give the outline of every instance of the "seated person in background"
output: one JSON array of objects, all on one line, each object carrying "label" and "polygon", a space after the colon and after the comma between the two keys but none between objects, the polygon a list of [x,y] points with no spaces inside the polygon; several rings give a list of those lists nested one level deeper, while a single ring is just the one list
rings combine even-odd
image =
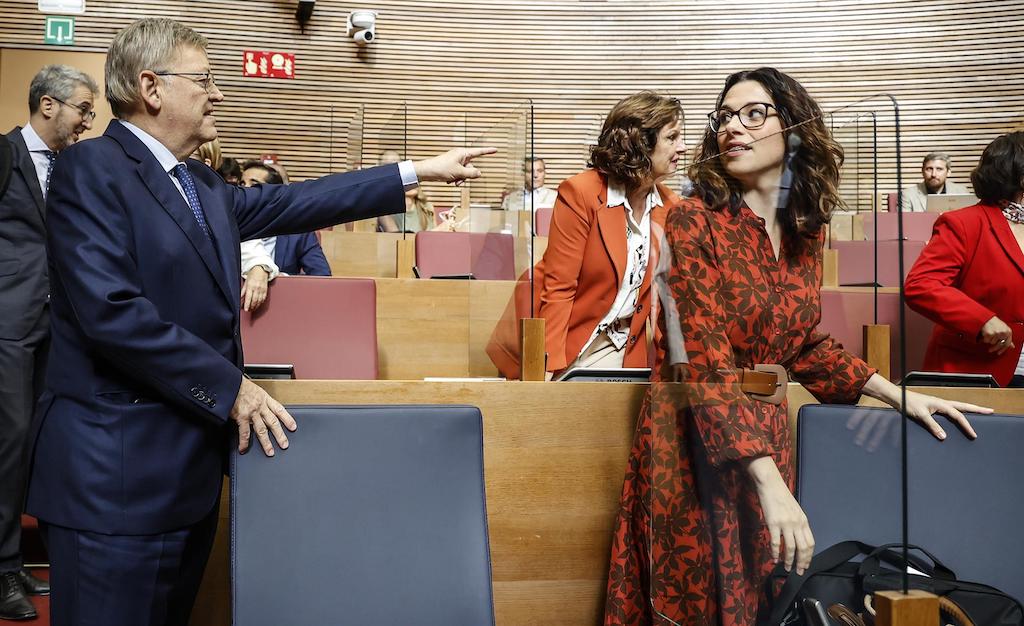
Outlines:
[{"label": "seated person in background", "polygon": [[942,214],[935,223],[932,237],[907,276],[905,290],[907,305],[935,322],[922,367],[929,371],[990,374],[1003,386],[1024,387],[1024,361],[1021,357],[1024,340],[1024,131],[997,137],[985,150],[971,178],[979,204]]},{"label": "seated person in background", "polygon": [[546,172],[544,160],[540,158],[528,157],[524,159],[523,168],[524,186],[509,193],[502,201],[501,210],[521,211],[530,209],[530,197],[532,196],[533,210],[540,208],[550,208],[554,206],[557,194],[553,189],[544,186]]},{"label": "seated person in background", "polygon": [[932,152],[925,156],[922,165],[922,182],[905,187],[902,194],[902,210],[906,212],[924,212],[927,208],[927,195],[932,194],[965,195],[970,193],[965,186],[946,180],[951,171],[949,154],[941,152]]},{"label": "seated person in background", "polygon": [[433,204],[429,200],[425,191],[417,187],[405,193],[406,212],[402,214],[383,216],[378,219],[381,232],[401,232],[412,233],[435,229],[435,216]]},{"label": "seated person in background", "polygon": [[[321,247],[314,233],[300,233],[245,241],[241,242],[241,270],[244,280],[242,291],[242,307],[247,311],[258,309],[265,301],[269,282],[279,275],[298,275],[331,276],[331,270]],[[245,187],[261,184],[284,184],[277,170],[260,161],[248,161],[242,169],[242,180]]]},{"label": "seated person in background", "polygon": [[597,145],[592,148],[587,170],[568,179],[559,186],[551,223],[548,245],[542,260],[543,277],[539,313],[546,320],[545,339],[549,374],[572,367],[646,367],[648,363],[647,323],[650,311],[651,268],[656,265],[658,251],[651,235],[654,225],[664,226],[665,206],[678,199],[675,193],[660,182],[675,172],[679,159],[685,151],[680,126],[680,101],[647,90],[627,97],[616,104],[606,118]]},{"label": "seated person in background", "polygon": [[[399,232],[398,221],[395,216],[389,215],[377,217],[377,232]],[[388,149],[383,151],[379,156],[377,166],[401,162],[401,157],[397,151]],[[406,213],[408,213],[410,201],[408,195],[406,198]]]},{"label": "seated person in background", "polygon": [[236,159],[229,157],[223,157],[219,166],[215,167],[211,165],[228,185],[239,185],[242,181],[242,170],[240,164]]},{"label": "seated person in background", "polygon": [[[674,173],[685,148],[680,127],[681,109],[680,101],[646,90],[620,100],[606,117],[596,146],[592,146],[587,170],[561,182],[553,209],[548,245],[541,261],[532,269],[532,286],[527,273],[520,278],[513,295],[485,350],[503,377],[519,378],[521,360],[517,319],[530,316],[545,318],[546,377],[573,367],[592,368],[645,367],[649,366],[647,329],[651,306],[651,276],[658,263],[657,233],[664,231],[665,206],[679,199],[662,181]],[[530,312],[531,288],[534,311]]]}]

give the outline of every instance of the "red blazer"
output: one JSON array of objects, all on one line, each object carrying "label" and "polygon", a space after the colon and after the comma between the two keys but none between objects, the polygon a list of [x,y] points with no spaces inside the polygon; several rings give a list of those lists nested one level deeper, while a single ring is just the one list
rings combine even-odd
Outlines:
[{"label": "red blazer", "polygon": [[[545,337],[548,371],[561,371],[576,358],[593,331],[607,313],[617,294],[626,263],[626,219],[623,207],[607,207],[607,183],[605,177],[594,170],[588,170],[561,183],[553,212],[549,242],[542,260],[532,270],[534,311],[530,311],[531,287],[529,270],[522,275],[509,302],[488,343],[486,351],[501,374],[509,378],[518,378],[520,373],[519,335],[518,318],[531,316],[545,318]],[[650,289],[651,272],[657,266],[659,237],[655,233],[663,232],[665,208],[679,197],[664,185],[657,185],[664,206],[655,208],[651,213],[652,245],[651,256],[638,299],[638,309],[631,322],[631,340],[625,348],[624,367],[647,367],[649,363],[646,329],[651,300]]]},{"label": "red blazer", "polygon": [[[925,356],[924,369],[931,371],[974,373],[989,373],[1002,385],[1007,385],[1012,377],[1024,343],[1024,255],[1000,209],[992,205],[981,204],[943,214],[935,224],[932,237],[909,273],[905,285],[906,300],[910,307],[936,323]],[[981,327],[995,315],[1012,329],[1015,348],[998,357],[988,352],[988,345],[977,341]]]},{"label": "red blazer", "polygon": [[[549,372],[564,369],[577,357],[594,330],[611,308],[619,289],[627,261],[626,217],[622,206],[607,207],[607,179],[595,170],[587,170],[561,183],[553,211],[548,244],[542,262],[543,279],[540,302],[540,316],[544,318]],[[624,354],[624,367],[647,367],[648,359],[646,327],[650,309],[650,276],[657,263],[658,236],[651,236],[651,255],[638,298],[638,305],[631,322],[630,335]],[[657,186],[664,206],[653,208],[650,224],[664,224],[665,208],[678,197],[662,184]]]}]

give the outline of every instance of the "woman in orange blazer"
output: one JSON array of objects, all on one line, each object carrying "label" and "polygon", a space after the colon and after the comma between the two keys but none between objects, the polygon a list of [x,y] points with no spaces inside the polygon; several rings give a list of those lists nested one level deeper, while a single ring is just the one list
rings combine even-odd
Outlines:
[{"label": "woman in orange blazer", "polygon": [[564,181],[558,189],[546,251],[537,271],[542,277],[539,315],[545,319],[547,370],[555,373],[573,365],[585,367],[648,367],[647,322],[649,316],[651,273],[657,259],[656,242],[664,221],[665,207],[678,197],[660,181],[674,173],[683,151],[679,101],[647,90],[628,97],[617,103],[605,120],[597,145],[592,148],[587,170]]},{"label": "woman in orange blazer", "polygon": [[925,356],[924,369],[931,371],[990,374],[1003,386],[1024,387],[1024,360],[1021,355],[1024,338],[1024,192],[1024,131],[997,137],[985,150],[971,177],[975,192],[981,200],[980,204],[943,214],[935,223],[932,237],[907,277],[905,291],[908,305],[936,323]]}]

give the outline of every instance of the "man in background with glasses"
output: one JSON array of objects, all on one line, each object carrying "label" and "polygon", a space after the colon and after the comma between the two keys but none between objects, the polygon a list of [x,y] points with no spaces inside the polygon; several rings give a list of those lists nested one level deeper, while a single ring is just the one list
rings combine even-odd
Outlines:
[{"label": "man in background with glasses", "polygon": [[9,187],[0,200],[0,378],[0,619],[32,619],[37,613],[26,596],[49,593],[48,584],[30,575],[23,567],[21,548],[21,522],[27,474],[28,437],[34,405],[42,390],[49,342],[49,288],[46,259],[44,209],[53,165],[60,152],[77,141],[92,125],[94,100],[99,90],[94,80],[85,73],[65,65],[48,65],[39,71],[29,85],[29,122],[7,134],[12,150],[12,173]]}]

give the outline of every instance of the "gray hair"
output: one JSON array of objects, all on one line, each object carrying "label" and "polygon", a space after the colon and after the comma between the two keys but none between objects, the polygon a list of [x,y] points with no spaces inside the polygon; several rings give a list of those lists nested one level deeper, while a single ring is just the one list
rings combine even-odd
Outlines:
[{"label": "gray hair", "polygon": [[165,18],[145,18],[134,22],[117,34],[113,40],[108,51],[105,67],[105,95],[114,115],[120,118],[134,107],[138,99],[138,76],[143,70],[166,71],[181,47],[190,47],[205,51],[208,41],[196,31],[176,21]]},{"label": "gray hair", "polygon": [[939,152],[937,151],[928,153],[924,158],[922,162],[922,167],[928,163],[929,161],[938,160],[945,162],[947,169],[951,169],[951,162],[950,158],[948,154],[944,152]]},{"label": "gray hair", "polygon": [[71,99],[77,87],[84,84],[94,95],[98,93],[98,87],[94,79],[87,74],[75,68],[65,65],[54,64],[43,67],[35,76],[31,82],[29,90],[29,108],[30,114],[34,114],[39,110],[40,100],[45,94],[66,102]]}]

